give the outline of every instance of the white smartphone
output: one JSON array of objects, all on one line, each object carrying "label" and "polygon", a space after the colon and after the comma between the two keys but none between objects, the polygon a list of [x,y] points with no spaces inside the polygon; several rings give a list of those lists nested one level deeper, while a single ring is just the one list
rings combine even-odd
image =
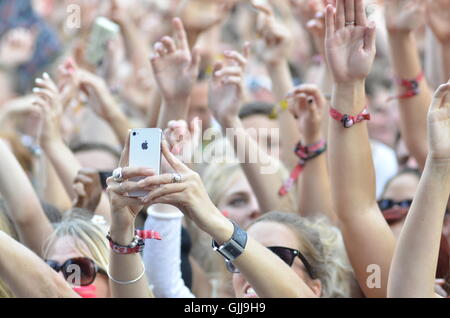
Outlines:
[{"label": "white smartphone", "polygon": [[87,48],[85,52],[85,57],[87,61],[91,64],[95,66],[99,66],[103,60],[107,52],[107,46],[109,41],[113,39],[119,34],[120,30],[120,26],[107,18],[103,17],[98,17],[95,21],[89,40]]},{"label": "white smartphone", "polygon": [[[160,175],[161,157],[162,130],[158,128],[144,128],[140,129],[135,129],[131,130],[130,137],[129,166],[132,167],[139,167],[150,168],[155,171],[156,175]],[[149,193],[143,191],[139,192],[128,193],[130,197],[141,197],[146,195]],[[145,177],[138,177],[131,180],[138,181]]]}]

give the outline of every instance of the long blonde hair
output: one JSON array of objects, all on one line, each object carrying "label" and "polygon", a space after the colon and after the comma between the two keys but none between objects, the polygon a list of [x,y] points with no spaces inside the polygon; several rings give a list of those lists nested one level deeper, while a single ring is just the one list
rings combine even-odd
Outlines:
[{"label": "long blonde hair", "polygon": [[301,244],[301,251],[310,263],[322,285],[322,290],[321,297],[337,298],[350,297],[354,294],[355,282],[356,282],[353,270],[349,262],[340,230],[331,224],[325,217],[320,217],[312,219],[296,215],[292,213],[271,212],[262,216],[253,222],[249,227],[260,222],[275,222],[284,225],[293,231]]}]

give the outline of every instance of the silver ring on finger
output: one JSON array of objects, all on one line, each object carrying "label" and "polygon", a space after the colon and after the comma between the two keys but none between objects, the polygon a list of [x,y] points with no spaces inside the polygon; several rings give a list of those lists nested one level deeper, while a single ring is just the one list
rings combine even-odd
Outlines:
[{"label": "silver ring on finger", "polygon": [[181,183],[182,179],[182,176],[178,173],[173,173],[172,176],[172,183]]},{"label": "silver ring on finger", "polygon": [[356,22],[354,21],[346,21],[345,24],[345,26],[349,26],[350,25],[355,26],[356,24]]},{"label": "silver ring on finger", "polygon": [[122,168],[120,167],[114,170],[112,174],[114,181],[119,183],[123,181]]}]

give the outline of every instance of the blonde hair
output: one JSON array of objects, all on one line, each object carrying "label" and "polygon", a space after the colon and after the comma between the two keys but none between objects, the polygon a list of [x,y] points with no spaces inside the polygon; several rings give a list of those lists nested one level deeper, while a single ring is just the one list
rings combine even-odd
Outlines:
[{"label": "blonde hair", "polygon": [[75,239],[75,247],[83,256],[91,258],[101,269],[107,271],[109,262],[109,246],[106,238],[107,230],[103,225],[93,223],[88,213],[80,209],[73,209],[75,210],[68,211],[60,223],[55,224],[55,228],[53,233],[47,240],[44,246],[43,256],[45,260],[49,255],[50,251],[58,240],[63,237],[68,236]]},{"label": "blonde hair", "polygon": [[[234,155],[234,152],[227,138],[220,138],[209,145],[205,152],[204,157],[209,163],[202,172],[202,179],[209,196],[214,205],[218,205],[224,194],[224,189],[230,185],[230,183],[241,175],[245,175],[240,163]],[[192,222],[187,219],[186,227],[191,237],[192,243],[191,253],[205,272],[212,280],[217,282],[221,291],[221,296],[225,295],[230,296],[234,295],[231,282],[231,274],[227,270],[223,258],[211,249],[211,237],[206,233],[202,231]],[[295,189],[292,189],[290,193],[281,199],[278,209],[282,211],[289,212],[294,211],[296,206],[295,193]],[[277,167],[276,174],[283,180],[288,177],[288,172],[280,162],[273,158],[272,159],[271,165]],[[279,189],[273,189],[275,192]]]},{"label": "blonde hair", "polygon": [[[16,231],[6,212],[4,205],[2,200],[0,200],[0,231],[3,232],[16,240],[17,240],[18,236]],[[14,298],[14,295],[4,282],[0,280],[0,298]]]},{"label": "blonde hair", "polygon": [[301,244],[301,251],[312,267],[317,277],[322,282],[322,288],[321,297],[337,298],[348,297],[352,297],[355,285],[355,277],[347,256],[342,236],[340,230],[334,226],[324,217],[320,217],[313,219],[302,217],[292,213],[270,212],[257,219],[250,226],[260,222],[275,222],[284,225],[293,231]]}]

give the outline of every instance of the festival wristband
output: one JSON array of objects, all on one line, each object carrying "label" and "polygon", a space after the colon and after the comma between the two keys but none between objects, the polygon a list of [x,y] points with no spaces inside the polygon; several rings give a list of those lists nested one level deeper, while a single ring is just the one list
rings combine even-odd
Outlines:
[{"label": "festival wristband", "polygon": [[372,118],[371,117],[366,106],[362,112],[355,116],[340,113],[338,110],[330,106],[330,110],[329,112],[331,117],[337,121],[341,122],[343,124],[344,128],[349,128],[365,120],[369,120]]},{"label": "festival wristband", "polygon": [[326,141],[322,140],[312,145],[304,146],[299,142],[295,149],[295,153],[300,159],[298,163],[291,173],[289,178],[285,182],[282,186],[279,191],[279,196],[283,196],[287,194],[291,189],[301,173],[302,172],[307,161],[311,160],[317,157],[326,151],[327,147]]},{"label": "festival wristband", "polygon": [[389,97],[387,101],[390,101],[396,99],[407,99],[416,96],[420,93],[419,86],[420,81],[424,78],[424,74],[422,71],[415,79],[409,80],[397,78],[395,78],[395,81],[397,85],[401,86],[406,88],[406,92],[404,94],[396,96],[390,97]]},{"label": "festival wristband", "polygon": [[152,239],[161,240],[161,236],[158,232],[151,230],[136,230],[135,235],[132,242],[128,246],[124,246],[116,243],[112,240],[110,233],[106,236],[110,244],[111,249],[118,254],[134,254],[142,252],[144,248],[146,239]]}]

